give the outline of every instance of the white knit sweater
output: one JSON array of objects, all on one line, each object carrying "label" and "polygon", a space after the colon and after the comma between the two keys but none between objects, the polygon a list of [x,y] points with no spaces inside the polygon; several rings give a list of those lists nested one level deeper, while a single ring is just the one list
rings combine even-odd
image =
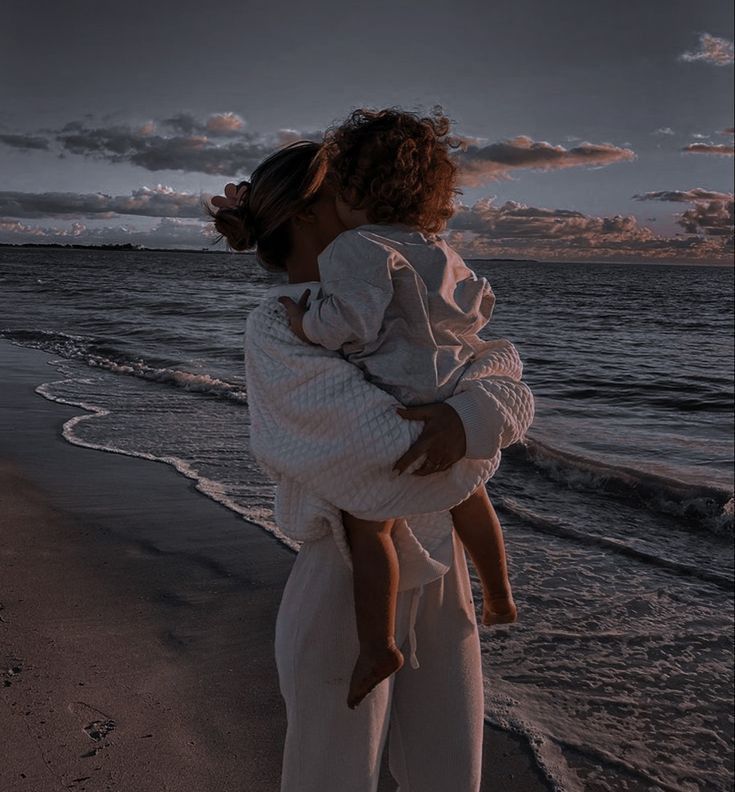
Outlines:
[{"label": "white knit sweater", "polygon": [[468,455],[445,471],[426,476],[411,476],[421,459],[400,476],[391,470],[394,463],[412,445],[422,431],[423,423],[404,419],[395,412],[400,403],[387,392],[365,380],[361,370],[344,359],[340,352],[302,342],[289,328],[286,313],[276,296],[287,295],[297,299],[308,287],[315,297],[319,282],[275,285],[246,319],[245,360],[252,455],[277,485],[274,516],[281,532],[299,542],[314,540],[332,533],[348,566],[352,563],[339,510],[370,520],[399,518],[393,532],[401,570],[400,590],[429,581],[444,573],[451,558],[431,558],[451,534],[450,508],[466,499],[482,483],[494,474],[500,462],[500,449],[520,440],[533,420],[534,408],[532,393],[521,380],[522,365],[514,347],[506,338],[485,342],[476,359],[463,376],[448,403],[458,412],[466,430]]}]

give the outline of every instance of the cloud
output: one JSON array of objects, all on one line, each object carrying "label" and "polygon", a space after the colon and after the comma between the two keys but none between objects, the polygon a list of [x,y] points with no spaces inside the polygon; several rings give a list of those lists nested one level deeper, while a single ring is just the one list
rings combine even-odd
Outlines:
[{"label": "cloud", "polygon": [[677,190],[649,192],[642,194],[636,194],[631,197],[637,200],[656,200],[674,202],[691,202],[707,200],[718,200],[725,201],[733,199],[733,194],[709,190],[702,188],[694,188],[686,191]]},{"label": "cloud", "polygon": [[233,112],[223,112],[212,114],[202,121],[198,120],[192,113],[182,112],[160,122],[162,126],[169,128],[177,135],[190,136],[196,135],[223,136],[236,136],[243,133],[246,123],[242,117]]},{"label": "cloud", "polygon": [[226,136],[239,134],[245,128],[245,121],[237,114],[230,112],[212,114],[207,120],[206,125],[207,132],[211,135],[219,135]]},{"label": "cloud", "polygon": [[718,66],[725,66],[733,63],[735,59],[735,49],[732,41],[705,33],[699,33],[699,48],[692,52],[688,51],[683,53],[679,56],[679,60],[687,62],[701,61]]},{"label": "cloud", "polygon": [[122,124],[94,125],[90,119],[70,121],[59,129],[43,130],[44,136],[25,134],[0,134],[0,143],[19,148],[56,150],[61,158],[71,154],[116,163],[130,163],[150,171],[171,170],[202,173],[231,177],[250,171],[267,155],[280,145],[278,135],[256,135],[248,131],[242,117],[232,112],[215,113],[201,120],[189,113],[183,112],[161,120],[150,120],[137,124]]},{"label": "cloud", "polygon": [[[59,149],[62,157],[70,154],[116,163],[134,164],[150,171],[173,170],[231,177],[252,171],[266,156],[282,146],[300,139],[319,141],[323,139],[323,130],[281,129],[270,135],[258,135],[247,130],[245,121],[233,112],[215,113],[202,120],[187,111],[159,120],[148,120],[141,124],[91,125],[89,119],[72,121],[57,130],[44,130],[49,138],[14,135],[7,136],[7,144]],[[511,179],[513,170],[528,169],[547,171],[580,166],[603,167],[612,163],[635,159],[636,155],[631,149],[607,143],[595,144],[583,141],[568,149],[524,136],[489,144],[484,138],[455,136],[461,146],[454,155],[459,166],[461,183],[468,187],[495,180]]]},{"label": "cloud", "polygon": [[507,201],[499,206],[494,205],[495,198],[484,198],[470,207],[462,206],[450,222],[448,240],[469,256],[502,258],[531,258],[562,261],[641,260],[727,262],[732,259],[733,239],[720,232],[713,216],[702,214],[699,224],[699,217],[691,217],[679,223],[692,235],[686,238],[660,236],[631,216],[595,217],[571,210],[538,208],[514,201]]},{"label": "cloud", "polygon": [[652,134],[659,135],[675,135],[674,130],[669,127],[662,127],[664,128],[659,128],[655,130]]},{"label": "cloud", "polygon": [[678,217],[676,222],[689,234],[703,234],[709,236],[720,236],[728,240],[732,251],[732,238],[735,219],[735,203],[732,196],[727,200],[715,200],[703,202],[696,202],[692,208],[688,209]]},{"label": "cloud", "polygon": [[[72,241],[76,243],[76,239],[86,228],[83,224],[74,223],[70,228],[62,229],[26,225],[20,221],[0,217],[0,241],[21,242],[30,241],[35,242],[52,241],[67,242]],[[52,235],[54,239],[47,239]]]},{"label": "cloud", "polygon": [[9,146],[23,150],[47,150],[49,146],[48,140],[44,138],[36,136],[21,134],[0,134],[0,142],[4,143]]},{"label": "cloud", "polygon": [[27,225],[20,221],[0,217],[0,241],[21,244],[27,242],[40,243],[107,244],[135,244],[147,247],[169,247],[187,249],[213,246],[214,235],[209,224],[187,221],[176,218],[164,218],[152,229],[139,229],[132,225],[91,228],[81,223],[74,223],[68,228]]},{"label": "cloud", "polygon": [[[725,194],[725,200],[706,200],[705,195],[716,194],[698,188],[691,191],[671,191],[676,196],[692,195],[697,200],[676,220],[686,233],[672,237],[660,236],[631,216],[595,217],[574,210],[538,208],[514,201],[495,206],[495,197],[484,198],[471,206],[460,206],[448,229],[447,238],[462,254],[469,257],[516,258],[532,258],[551,261],[674,261],[730,263],[732,259],[732,197]],[[77,222],[66,228],[30,225],[14,218],[0,218],[0,241],[21,242],[73,242],[79,244],[137,244],[147,247],[198,248],[207,247],[224,250],[223,244],[215,245],[216,234],[209,223],[176,218],[162,218],[153,229],[140,229],[128,224],[94,229]]]},{"label": "cloud", "polygon": [[[125,125],[93,128],[78,126],[70,129],[68,125],[56,135],[56,140],[66,152],[116,163],[127,162],[144,168],[150,171],[175,170],[228,176],[252,169],[273,149],[273,145],[267,141],[257,139],[247,133],[240,133],[240,139],[226,142],[212,141],[207,135],[196,132],[189,134],[176,134],[168,137],[150,131],[150,127],[142,131]],[[177,126],[180,131],[189,126],[189,121],[181,116],[161,122],[170,126]]]},{"label": "cloud", "polygon": [[735,153],[735,148],[724,144],[704,143],[692,143],[682,148],[681,151],[687,153],[700,153],[723,156],[733,156]]},{"label": "cloud", "polygon": [[159,184],[153,187],[145,186],[135,190],[129,196],[112,196],[101,193],[83,194],[67,192],[30,193],[24,192],[0,191],[0,215],[21,218],[60,217],[89,217],[108,218],[117,215],[135,215],[153,217],[178,217],[203,218],[202,196],[177,191],[170,187]]},{"label": "cloud", "polygon": [[700,188],[694,188],[686,191],[658,191],[632,196],[638,200],[654,200],[693,203],[692,207],[676,216],[676,221],[688,234],[702,234],[708,236],[719,236],[732,238],[735,209],[734,195]]},{"label": "cloud", "polygon": [[602,167],[615,162],[634,160],[636,156],[632,150],[607,143],[597,144],[583,142],[569,149],[542,141],[537,142],[526,136],[521,135],[514,138],[480,147],[471,144],[454,155],[459,166],[460,184],[467,186],[475,186],[488,182],[512,178],[510,174],[516,169],[531,169],[549,171],[581,166]]}]

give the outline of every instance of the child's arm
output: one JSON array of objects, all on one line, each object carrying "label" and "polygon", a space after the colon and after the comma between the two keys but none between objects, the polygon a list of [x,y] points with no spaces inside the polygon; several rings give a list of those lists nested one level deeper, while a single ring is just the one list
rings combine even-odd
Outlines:
[{"label": "child's arm", "polygon": [[346,343],[367,344],[376,338],[380,329],[385,311],[393,295],[391,275],[392,258],[398,258],[396,254],[367,239],[357,232],[346,232],[338,237],[319,258],[319,268],[323,297],[309,301],[306,295],[297,303],[287,297],[278,298],[288,313],[291,330],[302,340],[333,350],[338,350]]}]

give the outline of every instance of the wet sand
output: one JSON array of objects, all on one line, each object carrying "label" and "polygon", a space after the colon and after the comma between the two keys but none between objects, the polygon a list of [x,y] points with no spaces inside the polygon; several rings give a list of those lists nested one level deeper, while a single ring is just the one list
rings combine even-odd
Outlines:
[{"label": "wet sand", "polygon": [[[268,534],[195,490],[192,483],[167,465],[73,446],[61,437],[61,424],[81,410],[49,402],[33,392],[36,386],[57,377],[48,354],[0,342],[0,736],[0,788],[5,792],[50,792],[64,789],[135,792],[277,792],[286,722],[273,655],[275,618],[282,591],[295,555]],[[523,741],[488,726],[486,730],[483,791],[542,792],[546,788]],[[384,771],[379,792],[392,792],[396,785]]]}]

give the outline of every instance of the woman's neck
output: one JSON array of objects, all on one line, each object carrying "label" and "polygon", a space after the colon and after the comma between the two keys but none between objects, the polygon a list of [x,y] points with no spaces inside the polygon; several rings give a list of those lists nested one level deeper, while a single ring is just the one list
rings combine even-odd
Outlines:
[{"label": "woman's neck", "polygon": [[290,270],[288,273],[288,283],[299,283],[319,281],[317,280],[319,279],[312,276],[303,275],[299,274],[299,275],[292,273]]},{"label": "woman's neck", "polygon": [[292,253],[285,262],[288,275],[288,283],[295,283],[310,282],[319,280],[319,273],[317,257],[313,252],[306,253],[302,251]]}]

